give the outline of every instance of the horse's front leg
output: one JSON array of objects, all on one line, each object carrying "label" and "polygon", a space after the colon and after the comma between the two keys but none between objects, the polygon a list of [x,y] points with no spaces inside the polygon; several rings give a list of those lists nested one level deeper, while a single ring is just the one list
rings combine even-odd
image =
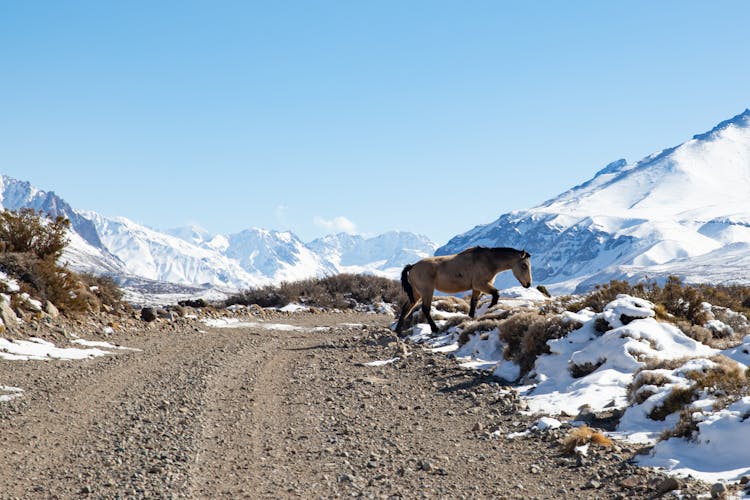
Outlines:
[{"label": "horse's front leg", "polygon": [[493,288],[491,292],[492,298],[490,306],[490,308],[494,306],[498,303],[499,298],[499,294],[498,290],[493,287]]},{"label": "horse's front leg", "polygon": [[472,290],[472,296],[471,294],[470,304],[469,317],[473,318],[475,315],[477,303],[479,298],[481,294],[481,291],[477,290]]}]

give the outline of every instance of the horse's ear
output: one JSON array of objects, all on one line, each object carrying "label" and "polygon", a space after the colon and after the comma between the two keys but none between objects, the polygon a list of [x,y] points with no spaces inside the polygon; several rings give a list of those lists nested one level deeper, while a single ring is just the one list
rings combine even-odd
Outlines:
[{"label": "horse's ear", "polygon": [[521,259],[526,259],[531,257],[531,255],[524,249],[521,254]]}]

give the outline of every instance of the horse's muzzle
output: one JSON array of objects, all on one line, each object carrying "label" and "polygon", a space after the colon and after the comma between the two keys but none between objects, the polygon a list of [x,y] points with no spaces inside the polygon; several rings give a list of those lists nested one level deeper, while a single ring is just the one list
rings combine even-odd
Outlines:
[{"label": "horse's muzzle", "polygon": [[531,282],[528,283],[523,285],[524,288],[530,288],[532,284]]}]

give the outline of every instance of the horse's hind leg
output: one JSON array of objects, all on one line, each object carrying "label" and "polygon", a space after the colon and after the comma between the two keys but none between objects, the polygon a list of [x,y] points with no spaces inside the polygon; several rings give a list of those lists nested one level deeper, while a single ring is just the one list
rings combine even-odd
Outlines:
[{"label": "horse's hind leg", "polygon": [[430,325],[432,333],[438,333],[438,328],[435,323],[430,314],[432,298],[433,294],[431,293],[429,294],[425,294],[422,299],[422,311]]},{"label": "horse's hind leg", "polygon": [[412,303],[408,300],[404,305],[401,312],[396,328],[396,333],[400,335],[402,331],[405,322],[413,313],[416,309],[420,302],[420,298],[417,294],[415,297],[416,301]]}]

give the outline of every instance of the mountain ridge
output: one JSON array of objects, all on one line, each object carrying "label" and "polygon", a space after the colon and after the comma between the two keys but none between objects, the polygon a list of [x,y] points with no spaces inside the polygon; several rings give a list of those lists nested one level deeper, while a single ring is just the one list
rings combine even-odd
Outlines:
[{"label": "mountain ridge", "polygon": [[[733,282],[750,282],[750,274],[740,264],[712,270],[706,265],[701,276],[691,272],[684,262],[711,254],[715,263],[724,248],[736,256],[736,248],[728,245],[750,243],[750,200],[746,195],[750,190],[750,109],[677,146],[659,151],[632,164],[619,159],[600,170],[590,179],[531,209],[510,212],[487,224],[475,227],[453,238],[435,252],[440,255],[454,253],[472,245],[524,247],[533,254],[535,280],[561,292],[584,291],[598,281],[613,279],[661,279],[671,272],[696,281]],[[507,277],[502,276],[499,285],[506,285]]]},{"label": "mountain ridge", "polygon": [[[70,242],[61,259],[74,270],[110,275],[126,285],[131,284],[139,290],[162,290],[173,294],[180,286],[194,294],[196,288],[230,293],[242,289],[351,271],[376,274],[395,278],[395,268],[407,264],[402,260],[417,254],[430,255],[436,246],[426,238],[408,233],[394,233],[402,236],[383,239],[373,238],[369,249],[366,238],[355,235],[361,247],[360,252],[372,260],[360,259],[357,266],[343,266],[328,258],[336,256],[321,239],[309,244],[303,242],[290,231],[278,231],[252,227],[230,235],[211,234],[208,230],[194,226],[159,231],[137,223],[125,217],[105,217],[95,212],[75,209],[53,191],[40,190],[29,183],[2,175],[0,179],[0,207],[11,210],[32,208],[54,216],[64,216],[71,220]],[[404,246],[413,246],[415,240],[422,245],[416,253],[404,254]],[[333,245],[343,235],[330,235],[326,241]],[[391,262],[394,269],[380,269],[385,262]]]}]

